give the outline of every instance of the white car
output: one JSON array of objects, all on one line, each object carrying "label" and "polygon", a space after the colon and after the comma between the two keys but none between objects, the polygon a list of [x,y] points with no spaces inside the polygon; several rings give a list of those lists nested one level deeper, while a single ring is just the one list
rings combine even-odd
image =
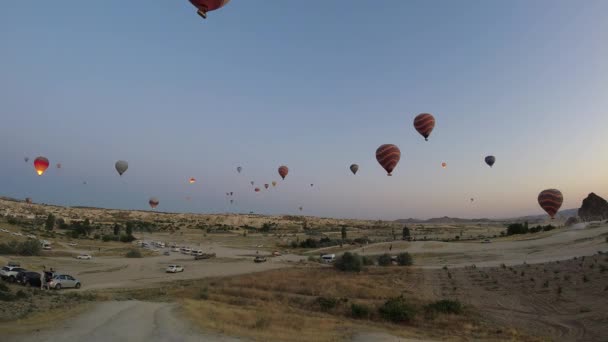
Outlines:
[{"label": "white car", "polygon": [[5,229],[0,229],[1,232],[8,233],[9,231]]},{"label": "white car", "polygon": [[78,255],[76,258],[80,260],[91,260],[92,258],[92,256],[87,254],[80,254],[82,255]]},{"label": "white car", "polygon": [[68,243],[69,246],[77,246],[77,243]]},{"label": "white car", "polygon": [[190,255],[191,253],[191,249],[189,248],[183,248],[182,250],[182,254]]},{"label": "white car", "polygon": [[180,249],[176,247],[175,247],[170,250],[173,252],[180,252]]},{"label": "white car", "polygon": [[175,273],[182,272],[184,271],[184,267],[179,265],[169,265],[166,270],[167,273]]}]

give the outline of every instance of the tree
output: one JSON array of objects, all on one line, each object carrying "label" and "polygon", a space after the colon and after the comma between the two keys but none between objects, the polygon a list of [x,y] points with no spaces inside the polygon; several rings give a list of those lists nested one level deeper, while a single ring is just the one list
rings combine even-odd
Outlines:
[{"label": "tree", "polygon": [[342,226],[341,231],[341,236],[342,240],[346,240],[347,238],[347,233],[346,226]]},{"label": "tree", "polygon": [[82,227],[83,233],[88,236],[91,232],[92,232],[93,228],[89,219],[88,218],[83,222]]},{"label": "tree", "polygon": [[362,268],[362,259],[358,254],[354,254],[349,252],[345,252],[342,256],[338,258],[334,264],[334,267],[341,271],[352,272],[360,272]]},{"label": "tree", "polygon": [[405,225],[404,226],[402,233],[402,239],[405,240],[409,240],[411,236],[409,228]]},{"label": "tree", "polygon": [[390,254],[386,253],[381,255],[378,257],[378,265],[383,266],[390,266],[392,263],[392,258]]},{"label": "tree", "polygon": [[55,217],[51,212],[46,219],[45,228],[50,231],[54,229],[55,223]]},{"label": "tree", "polygon": [[126,235],[131,236],[133,233],[133,223],[131,222],[127,222],[126,227]]},{"label": "tree", "polygon": [[116,237],[117,236],[120,234],[120,226],[117,224],[115,224],[113,229],[113,233]]},{"label": "tree", "polygon": [[409,266],[413,264],[413,259],[409,253],[405,252],[404,252],[397,255],[397,263],[401,266]]}]

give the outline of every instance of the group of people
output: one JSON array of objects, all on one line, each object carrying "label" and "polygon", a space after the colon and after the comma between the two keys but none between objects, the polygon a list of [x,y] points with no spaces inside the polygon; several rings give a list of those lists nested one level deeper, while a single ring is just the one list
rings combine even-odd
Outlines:
[{"label": "group of people", "polygon": [[43,265],[43,269],[41,277],[41,290],[48,289],[50,289],[50,283],[53,278],[55,274],[55,270],[51,267],[49,271],[46,270],[46,266]]}]

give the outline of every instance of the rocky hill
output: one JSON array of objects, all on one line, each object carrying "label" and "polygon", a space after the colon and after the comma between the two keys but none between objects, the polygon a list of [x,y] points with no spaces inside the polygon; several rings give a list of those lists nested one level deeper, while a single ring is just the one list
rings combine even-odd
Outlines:
[{"label": "rocky hill", "polygon": [[578,215],[582,220],[587,221],[595,221],[608,219],[608,202],[604,199],[594,193],[590,193],[587,198],[583,200],[581,208],[578,211]]}]

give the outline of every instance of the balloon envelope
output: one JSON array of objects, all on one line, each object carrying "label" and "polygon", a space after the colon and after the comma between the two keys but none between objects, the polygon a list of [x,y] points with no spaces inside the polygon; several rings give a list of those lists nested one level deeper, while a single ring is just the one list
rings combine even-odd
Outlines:
[{"label": "balloon envelope", "polygon": [[283,178],[281,179],[285,179],[285,178],[288,174],[289,170],[288,167],[283,165],[284,166],[280,166],[278,170],[279,175]]},{"label": "balloon envelope", "polygon": [[563,203],[563,195],[559,190],[555,189],[548,189],[541,192],[538,196],[538,202],[542,209],[546,211],[549,216],[553,219],[561,207]]},{"label": "balloon envelope", "polygon": [[435,126],[435,120],[433,115],[426,113],[422,113],[417,116],[414,120],[414,126],[417,131],[427,140]]},{"label": "balloon envelope", "polygon": [[360,167],[356,164],[352,164],[350,167],[351,172],[356,175],[357,172],[359,168]]},{"label": "balloon envelope", "polygon": [[216,10],[226,5],[231,0],[190,0],[191,4],[195,6],[198,10],[197,14],[198,13],[201,17],[206,18],[207,16],[207,12]]},{"label": "balloon envelope", "polygon": [[29,161],[29,157],[24,157],[24,161],[27,163]]},{"label": "balloon envelope", "polygon": [[61,169],[62,165],[61,163],[57,163],[56,166],[56,168]]},{"label": "balloon envelope", "polygon": [[127,171],[128,167],[128,162],[123,160],[118,160],[115,164],[115,168],[121,177],[123,173]]},{"label": "balloon envelope", "polygon": [[276,181],[272,181],[272,185],[274,188],[277,184],[277,182]]},{"label": "balloon envelope", "polygon": [[447,163],[444,162],[440,165],[442,165],[442,168],[446,168],[447,167]]},{"label": "balloon envelope", "polygon": [[267,190],[269,188],[269,184],[264,184],[264,186]]},{"label": "balloon envelope", "polygon": [[194,178],[190,178],[189,181],[190,184],[192,184],[196,182],[196,179]]},{"label": "balloon envelope", "polygon": [[260,192],[260,188],[257,188],[257,187],[253,190],[256,192]]},{"label": "balloon envelope", "polygon": [[34,163],[34,167],[38,175],[41,176],[47,169],[49,165],[49,162],[47,158],[40,156],[35,159]]},{"label": "balloon envelope", "polygon": [[392,176],[392,172],[397,165],[400,159],[401,154],[399,149],[396,145],[390,144],[384,144],[379,147],[376,152],[376,156],[377,160],[382,167],[386,170],[388,176]]},{"label": "balloon envelope", "polygon": [[159,204],[159,200],[157,198],[153,197],[152,196],[149,200],[149,204],[152,209],[155,209]]},{"label": "balloon envelope", "polygon": [[496,158],[493,156],[486,156],[484,160],[485,160],[486,164],[490,166],[491,167],[495,164]]},{"label": "balloon envelope", "polygon": [[242,169],[242,167],[240,166],[238,167],[237,168],[237,172],[240,173],[241,173]]}]

